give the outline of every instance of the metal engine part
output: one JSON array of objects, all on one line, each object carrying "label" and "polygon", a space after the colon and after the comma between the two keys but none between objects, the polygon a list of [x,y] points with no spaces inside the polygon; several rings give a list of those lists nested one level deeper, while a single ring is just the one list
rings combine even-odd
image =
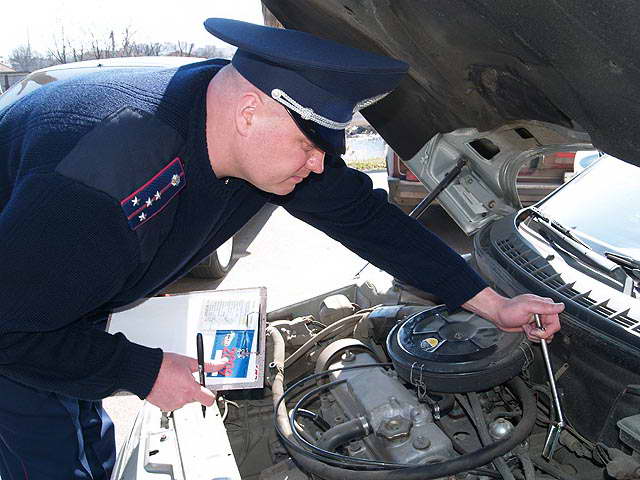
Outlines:
[{"label": "metal engine part", "polygon": [[326,325],[330,325],[340,319],[351,315],[355,312],[355,308],[349,299],[344,295],[332,295],[324,299],[320,307],[319,314],[319,321]]},{"label": "metal engine part", "polygon": [[[397,463],[425,463],[445,460],[455,455],[451,442],[435,423],[429,410],[419,402],[414,391],[407,389],[398,378],[395,372],[375,367],[352,370],[338,371],[331,374],[328,380],[346,379],[346,382],[333,388],[324,400],[322,410],[326,418],[344,417],[352,418],[365,417],[370,427],[371,433],[360,441],[352,443],[349,448],[350,453],[357,456]],[[375,363],[379,361],[356,339],[343,339],[340,345],[330,346],[318,358],[317,371],[328,370],[336,368]],[[342,416],[335,412],[343,412]]]}]

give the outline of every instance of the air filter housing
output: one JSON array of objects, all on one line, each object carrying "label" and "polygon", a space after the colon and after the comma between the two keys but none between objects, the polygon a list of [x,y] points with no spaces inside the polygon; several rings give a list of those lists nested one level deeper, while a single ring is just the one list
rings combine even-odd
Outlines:
[{"label": "air filter housing", "polygon": [[477,315],[464,310],[449,314],[444,306],[439,306],[415,314],[393,328],[387,338],[387,349],[396,370],[400,377],[413,385],[423,387],[430,391],[456,393],[486,390],[494,386],[501,384],[518,375],[525,365],[533,356],[530,346],[523,333],[509,333],[501,331],[492,323]]}]

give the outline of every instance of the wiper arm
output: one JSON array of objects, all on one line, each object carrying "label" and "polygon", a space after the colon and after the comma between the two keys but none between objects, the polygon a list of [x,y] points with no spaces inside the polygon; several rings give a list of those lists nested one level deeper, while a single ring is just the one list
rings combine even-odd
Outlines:
[{"label": "wiper arm", "polygon": [[527,211],[530,215],[535,217],[538,224],[545,232],[540,232],[547,240],[558,245],[568,253],[577,259],[603,273],[621,284],[624,292],[628,291],[630,283],[632,284],[632,279],[620,265],[594,251],[587,245],[576,237],[571,231],[556,221],[550,219],[537,209],[531,206]]},{"label": "wiper arm", "polygon": [[632,257],[618,253],[610,252],[605,252],[604,254],[608,259],[617,264],[621,266],[629,275],[633,276],[636,281],[640,281],[640,261]]},{"label": "wiper arm", "polygon": [[640,261],[632,257],[618,253],[610,252],[606,251],[604,254],[607,258],[621,266],[630,268],[631,269],[640,269]]},{"label": "wiper arm", "polygon": [[566,237],[579,244],[583,247],[589,250],[592,250],[591,247],[578,238],[571,230],[563,225],[559,222],[544,215],[541,211],[534,207],[531,207],[527,210],[538,219],[543,221],[547,226],[554,229],[558,231]]}]

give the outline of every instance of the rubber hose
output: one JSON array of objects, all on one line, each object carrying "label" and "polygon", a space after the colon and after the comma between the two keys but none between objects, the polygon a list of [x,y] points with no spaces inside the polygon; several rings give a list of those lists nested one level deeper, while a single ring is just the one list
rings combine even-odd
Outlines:
[{"label": "rubber hose", "polygon": [[297,409],[297,413],[299,416],[311,419],[314,424],[323,432],[325,432],[331,428],[330,424],[325,420],[317,413],[304,409]]},{"label": "rubber hose", "polygon": [[528,453],[524,452],[517,455],[520,460],[523,469],[525,480],[536,480],[535,470],[531,459]]},{"label": "rubber hose", "polygon": [[[491,443],[492,439],[490,435],[486,421],[478,395],[474,392],[470,392],[468,396],[472,412],[477,424],[477,428],[483,445],[487,445]],[[505,460],[501,457],[496,457],[492,462],[504,480],[515,480],[515,479]]]},{"label": "rubber hose", "polygon": [[[523,417],[513,431],[510,437],[496,442],[469,454],[454,458],[440,463],[423,465],[395,470],[371,471],[358,471],[357,476],[359,480],[384,480],[388,479],[409,480],[424,480],[435,479],[470,470],[489,463],[495,458],[503,455],[514,448],[528,437],[535,424],[536,416],[536,402],[532,392],[521,379],[516,377],[507,383],[522,403]],[[342,480],[354,475],[353,470],[332,466],[290,449],[289,453],[304,471],[329,480]],[[288,440],[293,441],[286,409],[282,403],[283,408],[278,410],[276,417],[279,427]],[[274,390],[273,405],[277,405],[282,394],[277,395]]]},{"label": "rubber hose", "polygon": [[333,452],[338,447],[350,441],[363,438],[368,433],[362,423],[361,418],[355,418],[346,422],[345,422],[332,427],[323,434],[319,440],[317,446],[325,450]]},{"label": "rubber hose", "polygon": [[573,476],[569,474],[564,472],[559,468],[549,463],[539,456],[534,456],[530,458],[534,465],[544,472],[560,480],[574,480]]},{"label": "rubber hose", "polygon": [[[271,387],[275,407],[278,401],[284,394],[284,371],[285,349],[285,343],[281,333],[277,328],[269,325],[266,331],[272,339],[274,345],[273,362],[277,372],[273,380]],[[284,401],[279,406],[277,413],[278,423],[284,435],[288,438],[292,436],[287,410]]]}]

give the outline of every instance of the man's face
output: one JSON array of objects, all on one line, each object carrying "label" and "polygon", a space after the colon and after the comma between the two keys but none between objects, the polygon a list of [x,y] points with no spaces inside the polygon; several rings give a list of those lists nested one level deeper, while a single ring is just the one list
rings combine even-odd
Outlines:
[{"label": "man's face", "polygon": [[312,172],[317,173],[322,173],[324,166],[324,152],[316,147],[298,128],[292,118],[283,107],[270,99],[266,99],[261,108],[254,118],[254,123],[245,158],[244,178],[251,183],[262,190],[280,195],[285,195],[289,193]]}]

